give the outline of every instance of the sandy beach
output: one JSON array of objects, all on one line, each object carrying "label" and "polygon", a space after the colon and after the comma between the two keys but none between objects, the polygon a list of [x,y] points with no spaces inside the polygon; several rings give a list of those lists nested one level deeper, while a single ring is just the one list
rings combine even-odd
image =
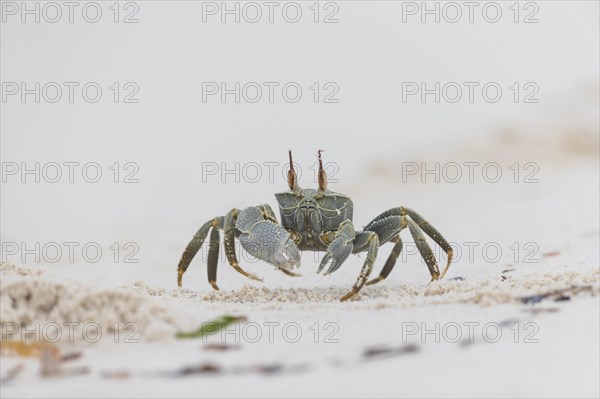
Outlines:
[{"label": "sandy beach", "polygon": [[[18,2],[3,2],[1,79],[3,83],[0,154],[2,158],[0,297],[0,393],[2,397],[596,397],[600,396],[600,171],[598,2],[543,1],[511,8],[512,2],[500,2],[502,20],[491,23],[478,7],[474,22],[448,22],[443,3],[440,23],[421,18],[418,2],[299,2],[301,20],[296,23],[278,13],[295,5],[280,4],[273,21],[248,22],[248,2],[240,2],[240,22],[221,18],[218,2],[141,2],[98,3],[102,11],[96,24],[75,14],[75,21],[48,22],[50,8],[40,5],[40,23],[22,19]],[[262,282],[246,278],[229,266],[221,240],[217,273],[218,292],[210,287],[207,274],[208,246],[205,242],[177,286],[177,266],[183,251],[201,225],[234,209],[269,203],[281,221],[274,193],[287,192],[288,152],[291,148],[301,188],[318,188],[317,150],[322,149],[329,190],[350,196],[354,204],[353,224],[358,231],[388,208],[406,206],[420,213],[449,241],[455,256],[445,277],[434,282],[408,228],[399,233],[405,245],[390,276],[376,285],[366,286],[350,301],[340,302],[358,278],[367,253],[351,255],[337,272],[325,276],[315,273],[325,253],[304,252],[294,278],[253,257],[236,241],[240,267],[262,278]],[[371,277],[379,275],[393,245],[380,246]],[[448,255],[426,236],[441,269]],[[502,95],[492,102],[483,87],[500,88]],[[73,101],[67,98],[69,82],[76,82]],[[467,99],[467,87],[476,87],[474,101]],[[458,86],[464,90],[460,101],[451,95]],[[275,87],[273,102],[267,98],[267,87]],[[286,97],[300,87],[298,101]],[[57,84],[64,96],[53,102]],[[265,96],[254,102],[257,86]],[[97,87],[102,98],[89,100]]]}]

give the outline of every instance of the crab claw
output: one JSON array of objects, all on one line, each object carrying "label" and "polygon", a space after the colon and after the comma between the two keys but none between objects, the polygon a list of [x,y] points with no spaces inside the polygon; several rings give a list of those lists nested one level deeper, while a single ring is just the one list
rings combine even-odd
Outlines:
[{"label": "crab claw", "polygon": [[283,245],[275,251],[273,259],[273,263],[280,268],[288,270],[294,269],[299,267],[301,263],[300,253],[297,247],[291,238],[288,238]]},{"label": "crab claw", "polygon": [[298,248],[290,236],[289,232],[279,225],[270,220],[263,219],[259,208],[254,207],[252,208],[247,208],[240,212],[236,226],[241,232],[239,239],[242,246],[249,253],[253,256],[277,267],[289,271],[294,268],[299,267],[300,263],[300,254]]},{"label": "crab claw", "polygon": [[343,242],[345,241],[341,236],[330,244],[327,250],[327,254],[325,256],[322,260],[316,272],[319,273],[327,266],[328,266],[327,270],[325,271],[324,275],[328,275],[334,272],[339,269],[339,268],[348,257],[351,254],[353,246],[351,242]]},{"label": "crab claw", "polygon": [[327,253],[321,262],[316,273],[320,273],[327,265],[328,267],[324,274],[327,275],[332,273],[339,269],[339,268],[352,252],[353,248],[353,242],[355,235],[353,227],[349,223],[341,226],[337,237],[331,242],[327,248]]}]

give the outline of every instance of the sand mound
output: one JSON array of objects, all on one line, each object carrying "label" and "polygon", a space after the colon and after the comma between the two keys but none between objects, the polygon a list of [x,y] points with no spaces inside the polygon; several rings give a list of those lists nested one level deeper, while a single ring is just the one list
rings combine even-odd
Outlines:
[{"label": "sand mound", "polygon": [[[535,295],[549,295],[556,291],[565,291],[565,295],[598,295],[600,291],[600,268],[594,268],[587,271],[558,271],[542,273],[507,271],[493,278],[474,280],[463,279],[443,280],[428,284],[415,285],[407,284],[393,285],[384,283],[363,288],[359,296],[343,305],[361,308],[410,307],[456,303],[465,303],[486,306],[515,302],[522,302],[524,297]],[[288,309],[296,305],[306,308],[312,305],[320,307],[324,304],[340,304],[339,298],[348,292],[348,287],[304,288],[274,288],[246,286],[238,290],[201,292],[195,293],[191,290],[182,288],[171,290],[151,288],[140,282],[127,287],[143,296],[152,296],[175,297],[214,304],[252,304],[255,308],[278,309]]]},{"label": "sand mound", "polygon": [[[176,328],[175,323],[166,309],[154,301],[125,290],[95,290],[73,283],[68,285],[45,279],[35,279],[25,278],[2,285],[0,299],[0,322],[2,326],[2,339],[14,339],[32,341],[83,342],[96,342],[102,339],[109,339],[120,342],[127,336],[130,342],[136,342],[142,339],[155,339],[166,335],[172,336]],[[3,265],[2,272],[18,269]]]}]

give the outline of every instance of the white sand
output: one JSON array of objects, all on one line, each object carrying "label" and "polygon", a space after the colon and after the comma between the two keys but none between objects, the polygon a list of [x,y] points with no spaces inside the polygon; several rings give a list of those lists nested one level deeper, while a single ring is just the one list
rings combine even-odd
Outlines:
[{"label": "white sand", "polygon": [[[43,274],[28,268],[9,264],[1,264],[0,269],[3,279],[0,301],[0,323],[12,324],[29,331],[35,331],[36,324],[43,328],[50,323],[56,323],[63,328],[67,322],[78,322],[73,327],[72,333],[57,335],[62,342],[83,341],[82,334],[84,326],[95,322],[104,333],[124,332],[127,323],[135,323],[139,328],[140,337],[158,338],[166,334],[172,335],[176,329],[175,321],[164,308],[157,304],[123,290],[99,290],[92,287],[84,287],[75,282],[65,284],[43,278]],[[6,283],[14,273],[27,276],[42,276],[35,279],[28,278]],[[3,338],[7,339],[11,338],[12,330],[3,329]],[[24,335],[28,340],[36,341],[36,335]],[[54,337],[55,332],[47,331],[48,336]]]},{"label": "white sand", "polygon": [[[600,322],[597,188],[587,183],[597,175],[597,161],[569,161],[557,168],[548,163],[543,183],[512,197],[495,197],[495,189],[510,189],[510,185],[487,187],[475,192],[468,186],[445,186],[444,192],[455,212],[437,214],[436,223],[453,242],[496,242],[506,252],[499,261],[487,262],[480,252],[456,260],[445,279],[431,284],[426,268],[416,255],[400,261],[388,279],[375,286],[365,287],[355,300],[342,304],[338,299],[353,282],[364,257],[351,257],[340,271],[327,278],[313,274],[317,264],[309,258],[303,261],[301,278],[290,278],[260,263],[244,265],[265,278],[265,283],[251,282],[232,270],[223,259],[219,266],[219,292],[211,290],[206,281],[206,268],[196,259],[184,277],[184,288],[175,287],[175,265],[188,233],[172,239],[162,254],[155,250],[147,265],[75,264],[41,266],[1,264],[1,322],[31,323],[96,322],[103,328],[103,339],[91,344],[76,330],[74,343],[62,341],[58,344],[63,354],[82,351],[82,358],[63,365],[64,372],[86,367],[86,375],[45,378],[41,376],[39,360],[2,355],[2,377],[8,376],[20,364],[24,370],[2,386],[3,396],[191,396],[401,396],[598,396]],[[175,331],[189,331],[222,314],[245,315],[249,321],[207,340],[174,340]],[[532,264],[515,258],[509,248],[515,243],[535,242],[539,247]],[[218,367],[220,373],[175,377],[184,367],[207,367]],[[363,354],[374,348],[397,348],[397,352],[367,360]],[[224,352],[202,350],[207,343],[235,344],[237,349]],[[129,321],[139,327],[132,337],[129,330],[111,331],[116,321],[122,329]],[[575,202],[579,210],[562,215],[553,211]],[[393,196],[382,190],[380,198],[371,200],[373,209]],[[383,248],[373,273],[378,273],[389,248]],[[549,294],[537,303],[524,303],[521,298]],[[457,201],[467,188],[472,199],[469,205]],[[533,223],[534,229],[513,229],[513,220],[524,226]],[[426,197],[430,185],[415,185]],[[400,352],[410,343],[417,345],[413,352]],[[275,375],[265,374],[265,368],[279,370]],[[498,327],[501,334],[496,343],[494,336]],[[491,237],[486,227],[495,224]],[[379,182],[370,181],[373,191]],[[497,218],[506,212],[511,218]],[[457,325],[460,339],[454,339]]]}]

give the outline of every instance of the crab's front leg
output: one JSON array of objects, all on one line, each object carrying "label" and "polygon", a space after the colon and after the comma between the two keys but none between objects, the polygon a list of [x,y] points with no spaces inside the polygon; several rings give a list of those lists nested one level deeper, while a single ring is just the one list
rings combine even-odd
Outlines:
[{"label": "crab's front leg", "polygon": [[271,209],[268,205],[262,205],[255,207],[244,208],[239,214],[235,223],[236,229],[240,231],[239,240],[243,248],[255,257],[273,265],[289,274],[293,275],[291,269],[300,266],[300,255],[299,250],[289,232],[277,223],[274,215]]}]

